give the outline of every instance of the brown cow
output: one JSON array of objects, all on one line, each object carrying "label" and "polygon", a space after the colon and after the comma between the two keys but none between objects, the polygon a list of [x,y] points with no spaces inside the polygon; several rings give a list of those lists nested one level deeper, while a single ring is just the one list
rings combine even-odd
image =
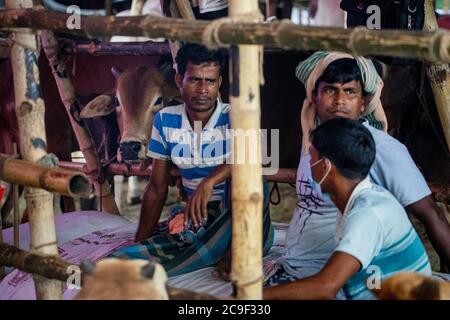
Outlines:
[{"label": "brown cow", "polygon": [[445,281],[415,273],[407,272],[403,272],[394,275],[388,278],[381,283],[381,288],[373,291],[379,299],[386,300],[450,300],[450,282]]},{"label": "brown cow", "polygon": [[167,275],[164,269],[159,263],[142,260],[126,260],[114,258],[109,258],[98,261],[95,265],[91,262],[86,261],[81,264],[83,272],[83,286],[81,290],[75,298],[75,300],[168,300],[168,294],[166,286],[167,280]]},{"label": "brown cow", "polygon": [[120,142],[120,147],[117,154],[118,161],[131,162],[145,159],[147,146],[149,141],[155,113],[174,99],[179,99],[180,93],[173,80],[173,73],[168,65],[165,65],[159,69],[146,66],[142,66],[132,70],[122,71],[116,68],[112,70],[117,79],[117,88],[116,92],[119,105],[117,108],[113,95],[100,95],[87,104],[80,113],[80,117],[84,119],[108,115],[115,111],[121,135]]}]

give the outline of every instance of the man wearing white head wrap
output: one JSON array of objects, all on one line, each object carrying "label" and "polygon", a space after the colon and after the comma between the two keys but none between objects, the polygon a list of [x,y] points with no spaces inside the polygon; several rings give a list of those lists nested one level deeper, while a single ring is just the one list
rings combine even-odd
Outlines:
[{"label": "man wearing white head wrap", "polygon": [[306,151],[309,144],[309,132],[317,125],[316,111],[316,107],[313,102],[313,92],[320,78],[329,65],[335,61],[346,58],[355,59],[361,75],[363,90],[368,96],[365,106],[361,113],[362,118],[368,116],[372,119],[376,119],[378,123],[379,128],[387,132],[387,121],[380,99],[383,83],[371,61],[362,57],[354,57],[346,53],[336,52],[317,51],[304,61],[297,66],[295,74],[300,81],[304,84],[306,91],[306,97],[303,104],[301,117],[303,137],[303,149]]},{"label": "man wearing white head wrap", "polygon": [[338,210],[327,193],[322,193],[320,186],[312,178],[310,164],[311,156],[308,151],[309,142],[309,134],[318,124],[337,117],[345,117],[355,119],[362,117],[370,118],[363,123],[371,133],[376,143],[376,157],[369,174],[371,180],[391,192],[408,212],[423,222],[435,248],[447,264],[450,265],[450,227],[434,202],[426,182],[414,163],[405,146],[382,130],[370,126],[369,122],[378,124],[379,128],[387,129],[387,122],[379,99],[383,83],[376,73],[373,64],[369,60],[340,53],[317,52],[296,67],[296,75],[305,86],[307,95],[303,105],[302,116],[303,145],[297,175],[296,191],[299,199],[286,236],[286,251],[276,264],[274,269],[283,270],[285,274],[278,279],[268,276],[266,286],[309,276],[319,272],[335,248],[335,232]]}]

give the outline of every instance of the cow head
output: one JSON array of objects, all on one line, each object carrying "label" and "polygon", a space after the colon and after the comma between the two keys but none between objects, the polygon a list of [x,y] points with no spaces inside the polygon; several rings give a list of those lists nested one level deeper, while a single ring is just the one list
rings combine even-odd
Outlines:
[{"label": "cow head", "polygon": [[83,284],[82,288],[75,298],[77,300],[168,300],[167,283],[167,274],[163,267],[158,263],[140,259],[128,260],[113,258],[107,258],[94,263],[87,261],[83,261],[80,266],[82,270]]},{"label": "cow head", "polygon": [[120,146],[118,152],[118,161],[130,163],[145,160],[147,147],[150,137],[155,113],[165,106],[170,102],[174,100],[180,100],[180,93],[173,79],[173,73],[170,65],[166,64],[158,68],[145,66],[131,70],[123,71],[117,68],[113,67],[112,72],[117,78],[116,100],[113,95],[100,95],[86,105],[79,115],[83,118],[89,118],[107,115],[116,111],[119,126],[121,134],[120,141]]},{"label": "cow head", "polygon": [[436,278],[416,273],[408,272],[400,272],[382,281],[380,288],[373,290],[377,297],[382,300],[446,300],[450,299],[450,283]]}]

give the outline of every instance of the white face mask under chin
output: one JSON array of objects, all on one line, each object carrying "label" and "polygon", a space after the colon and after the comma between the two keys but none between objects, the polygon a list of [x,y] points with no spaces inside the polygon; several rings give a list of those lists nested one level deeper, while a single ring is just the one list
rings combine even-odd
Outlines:
[{"label": "white face mask under chin", "polygon": [[[326,172],[322,179],[316,184],[320,187],[323,182],[327,177],[329,174],[331,170],[331,165],[326,166],[328,167]],[[318,160],[311,165],[311,169],[319,163],[324,160],[326,159],[324,158],[322,158]]]}]

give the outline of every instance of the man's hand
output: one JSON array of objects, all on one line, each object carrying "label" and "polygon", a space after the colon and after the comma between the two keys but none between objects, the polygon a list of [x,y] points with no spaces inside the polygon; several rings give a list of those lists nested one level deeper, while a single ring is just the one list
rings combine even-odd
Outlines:
[{"label": "man's hand", "polygon": [[190,217],[193,224],[197,230],[202,225],[202,221],[206,221],[208,214],[207,209],[207,205],[212,195],[214,185],[209,178],[204,178],[187,202],[185,211],[184,216],[184,223],[187,224]]},{"label": "man's hand", "polygon": [[213,276],[224,281],[230,282],[231,280],[231,258],[232,260],[231,254],[231,250],[229,249],[224,255],[214,268],[214,270],[212,273]]},{"label": "man's hand", "polygon": [[159,219],[167,196],[169,177],[169,169],[168,162],[163,160],[154,159],[152,166],[152,174],[149,182],[147,184],[143,196],[138,227],[135,237],[136,242],[143,240],[150,237]]},{"label": "man's hand", "polygon": [[268,300],[287,300],[335,299],[338,292],[353,275],[360,270],[361,266],[360,262],[353,256],[343,252],[334,252],[321,271],[314,275],[289,283],[275,286],[263,289],[263,299]]},{"label": "man's hand", "polygon": [[441,272],[447,272],[450,268],[450,225],[446,219],[444,214],[440,208],[439,208],[431,195],[429,195],[418,201],[411,204],[406,207],[406,211],[417,218],[424,226],[434,248],[439,255],[441,262]]}]

